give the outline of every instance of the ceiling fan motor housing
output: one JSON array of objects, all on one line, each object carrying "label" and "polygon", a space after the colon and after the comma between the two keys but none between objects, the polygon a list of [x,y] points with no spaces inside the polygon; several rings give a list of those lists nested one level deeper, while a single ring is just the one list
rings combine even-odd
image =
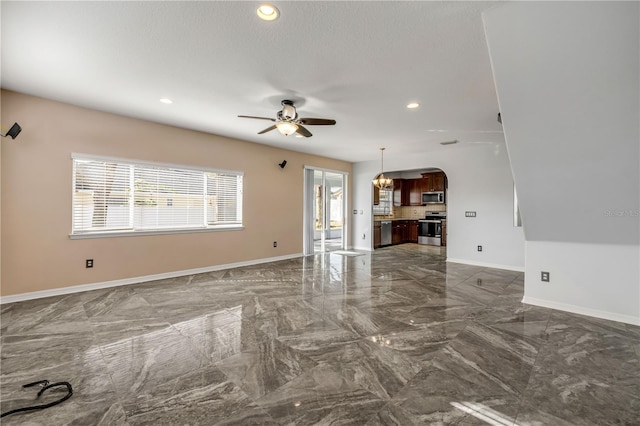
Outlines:
[{"label": "ceiling fan motor housing", "polygon": [[292,101],[288,100],[283,100],[281,103],[283,107],[281,112],[281,116],[285,119],[288,120],[292,120],[297,118],[297,113],[294,105]]}]

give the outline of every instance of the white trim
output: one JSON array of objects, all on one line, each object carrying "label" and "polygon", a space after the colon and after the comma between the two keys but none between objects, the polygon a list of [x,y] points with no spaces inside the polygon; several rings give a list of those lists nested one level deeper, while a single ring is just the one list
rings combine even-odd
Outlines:
[{"label": "white trim", "polygon": [[114,287],[183,276],[192,275],[227,269],[292,259],[304,256],[300,253],[294,254],[226,264],[190,269],[130,278],[65,287],[53,289],[19,294],[0,297],[0,304],[12,303],[17,302],[48,297]]},{"label": "white trim", "polygon": [[447,258],[446,262],[466,264],[469,265],[499,269],[514,271],[521,272],[525,272],[525,268],[523,267],[508,265],[496,264],[484,262],[472,261],[468,260],[451,258]]},{"label": "white trim", "polygon": [[194,171],[220,173],[226,173],[244,176],[244,172],[236,170],[223,169],[200,166],[189,165],[174,163],[157,162],[151,161],[118,157],[94,155],[90,154],[76,153],[75,152],[70,154],[72,159],[95,161],[114,162],[129,165],[160,166],[169,168],[193,170]]},{"label": "white trim", "polygon": [[74,234],[69,234],[69,239],[86,239],[101,238],[120,237],[141,236],[174,234],[193,233],[208,232],[231,231],[237,231],[244,230],[244,225],[221,225],[216,227],[202,228],[192,228],[172,229],[156,230],[134,231],[129,230],[121,231],[110,231],[90,232],[86,232]]},{"label": "white trim", "polygon": [[[333,173],[342,176],[342,188],[343,192],[342,203],[342,226],[340,230],[342,245],[341,249],[345,250],[350,239],[348,236],[350,229],[350,216],[347,211],[349,203],[349,172],[338,170],[322,168],[309,165],[303,165],[303,251],[304,255],[311,255],[315,253],[315,249],[314,230],[312,221],[314,205],[315,200],[313,191],[315,180],[314,172],[318,171],[322,172],[323,185],[325,192],[323,196],[324,204],[323,208],[327,207],[326,199],[326,173]],[[328,218],[327,214],[324,218]]]},{"label": "white trim", "polygon": [[305,170],[308,169],[316,170],[326,172],[339,173],[337,174],[349,175],[349,172],[347,172],[343,170],[339,170],[323,168],[310,165],[304,165],[303,167]]},{"label": "white trim", "polygon": [[588,308],[552,301],[528,297],[524,296],[522,300],[522,303],[543,307],[594,317],[614,321],[640,326],[640,317],[636,317]]},{"label": "white trim", "polygon": [[312,206],[308,206],[312,201],[312,197],[309,185],[313,186],[313,179],[308,175],[314,170],[305,166],[303,170],[303,246],[302,250],[304,255],[309,255],[313,254],[313,236],[312,217],[313,213]]}]

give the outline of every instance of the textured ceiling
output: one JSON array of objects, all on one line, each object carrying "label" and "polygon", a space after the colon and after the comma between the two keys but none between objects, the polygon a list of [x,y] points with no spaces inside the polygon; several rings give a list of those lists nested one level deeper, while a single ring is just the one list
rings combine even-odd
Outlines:
[{"label": "textured ceiling", "polygon": [[[496,120],[498,105],[480,13],[495,4],[483,2],[301,2],[274,2],[282,16],[274,22],[261,22],[256,15],[257,2],[1,2],[2,44],[1,86],[7,89],[105,111],[299,151],[355,162],[380,158],[378,147],[387,146],[386,156],[440,149],[454,150],[471,143],[503,143],[501,125]],[[269,126],[269,122],[237,118],[239,114],[275,117],[282,99],[293,99],[301,116],[336,119],[337,126],[308,126],[314,136],[307,139],[281,136],[276,130],[260,136],[257,132]],[[442,148],[438,142],[456,139],[461,143]],[[413,100],[422,103],[415,111],[404,107]],[[170,97],[174,103],[168,106],[159,102],[160,97]]]}]

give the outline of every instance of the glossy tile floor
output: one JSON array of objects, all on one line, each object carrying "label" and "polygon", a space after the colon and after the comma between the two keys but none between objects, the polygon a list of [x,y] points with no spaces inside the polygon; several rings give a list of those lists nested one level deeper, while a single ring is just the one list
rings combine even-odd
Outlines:
[{"label": "glossy tile floor", "polygon": [[[373,425],[455,424],[528,425],[640,425],[640,328],[521,304],[523,281],[522,273],[445,263],[442,248],[404,244],[357,256],[329,254],[155,282],[12,304],[2,306],[1,412],[32,404],[37,390],[23,390],[20,385],[40,379],[71,381],[76,393],[60,405],[42,411],[5,417],[1,424],[91,425],[338,424]],[[61,395],[51,391],[43,396],[43,402]]]}]

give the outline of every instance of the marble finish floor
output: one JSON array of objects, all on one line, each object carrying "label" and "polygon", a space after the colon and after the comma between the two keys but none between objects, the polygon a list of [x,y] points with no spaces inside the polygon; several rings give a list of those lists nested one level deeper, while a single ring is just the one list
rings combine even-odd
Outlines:
[{"label": "marble finish floor", "polygon": [[[22,389],[20,385],[42,379],[72,382],[75,392],[68,401],[46,410],[2,418],[2,425],[223,425],[309,425],[313,424],[394,425],[640,425],[640,328],[523,304],[523,273],[445,262],[444,248],[408,244],[386,248],[354,257],[332,253],[147,283],[10,304],[1,305],[1,412],[32,404],[36,391]],[[53,392],[43,395],[43,402],[60,397]]]}]

